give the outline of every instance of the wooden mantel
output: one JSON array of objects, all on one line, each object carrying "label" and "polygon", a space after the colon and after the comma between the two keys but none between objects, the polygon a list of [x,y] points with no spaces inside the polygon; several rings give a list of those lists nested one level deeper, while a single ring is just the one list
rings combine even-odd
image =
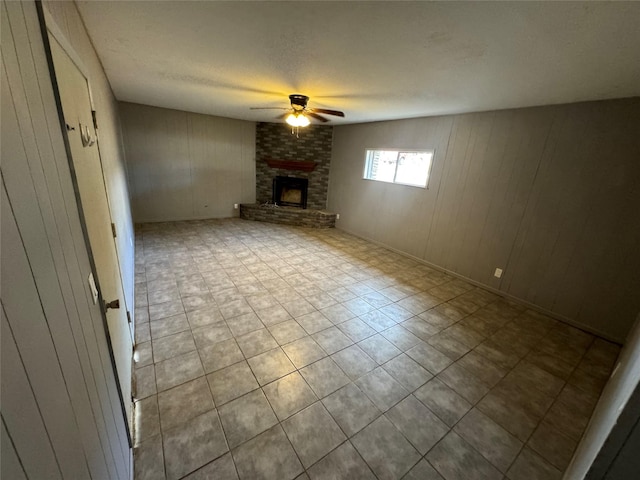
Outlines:
[{"label": "wooden mantel", "polygon": [[272,168],[310,172],[316,168],[317,164],[316,162],[310,161],[283,160],[276,159],[264,158],[265,162]]}]

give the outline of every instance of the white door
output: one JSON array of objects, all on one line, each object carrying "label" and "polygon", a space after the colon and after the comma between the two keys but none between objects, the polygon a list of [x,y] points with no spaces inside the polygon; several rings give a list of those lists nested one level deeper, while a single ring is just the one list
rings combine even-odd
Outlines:
[{"label": "white door", "polygon": [[124,302],[124,296],[112,227],[101,161],[97,143],[97,136],[94,127],[89,87],[87,79],[54,37],[49,35],[56,77],[58,85],[79,195],[83,218],[85,222],[101,295],[105,302],[120,302],[119,309],[114,304],[106,310],[108,333],[114,358],[122,396],[130,431],[132,426],[131,384],[133,340]]}]

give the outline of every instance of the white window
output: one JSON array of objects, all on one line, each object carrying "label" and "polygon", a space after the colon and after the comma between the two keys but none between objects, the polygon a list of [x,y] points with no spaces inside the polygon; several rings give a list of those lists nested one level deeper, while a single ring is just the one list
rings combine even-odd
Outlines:
[{"label": "white window", "polygon": [[422,151],[390,150],[367,150],[364,173],[364,178],[366,179],[412,186],[423,187],[427,186],[430,171],[434,152],[432,150]]}]

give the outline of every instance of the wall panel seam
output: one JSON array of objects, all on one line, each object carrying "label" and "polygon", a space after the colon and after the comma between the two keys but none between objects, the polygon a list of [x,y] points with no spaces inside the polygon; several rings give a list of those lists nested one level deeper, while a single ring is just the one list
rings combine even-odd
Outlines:
[{"label": "wall panel seam", "polygon": [[[4,303],[0,300],[2,307],[4,316],[6,320],[10,335],[12,340],[16,346],[17,353],[26,377],[28,384],[36,405],[42,424],[47,436],[50,445],[53,445],[47,424],[44,419],[37,397],[32,385],[20,351],[17,347],[17,345],[11,324],[11,322],[5,310]],[[52,450],[61,478],[62,476],[62,470],[58,459],[58,455],[53,447]],[[10,433],[8,428],[6,432]]]}]

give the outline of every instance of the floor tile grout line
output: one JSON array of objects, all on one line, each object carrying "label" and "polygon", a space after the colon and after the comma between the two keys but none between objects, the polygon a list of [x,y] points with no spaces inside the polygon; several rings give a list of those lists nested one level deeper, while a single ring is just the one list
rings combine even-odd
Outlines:
[{"label": "floor tile grout line", "polygon": [[[545,411],[542,415],[533,429],[525,441],[520,441],[522,444],[521,448],[519,449],[518,453],[513,459],[509,466],[505,472],[501,472],[506,475],[508,470],[509,470],[518,457],[521,451],[522,451],[526,448],[530,448],[532,447],[528,447],[529,441],[537,429],[544,420],[544,419],[546,415],[553,405],[557,399],[560,393],[564,387],[567,383],[567,381],[563,379],[563,383],[562,387],[556,395],[552,397],[554,399],[553,400],[545,410]],[[531,349],[521,358],[520,358],[518,362],[512,367],[511,371],[512,371],[521,363],[525,361],[526,361],[526,356],[533,350]],[[482,400],[483,399],[490,394],[493,389],[492,387],[479,401],[475,403],[475,405],[471,408],[475,408]],[[457,425],[464,417],[463,415],[456,423],[451,429],[452,432],[455,427],[455,425]],[[496,421],[492,419],[492,420],[502,428],[504,429],[505,428]],[[532,449],[535,452],[539,455],[546,461],[548,460],[545,458],[536,451]],[[505,375],[501,380],[505,378],[507,376]],[[465,416],[471,411],[470,409]],[[472,444],[471,447],[475,449]],[[585,349],[585,355],[586,353],[587,349],[586,351]],[[551,465],[552,465],[550,461],[549,463]],[[480,453],[482,456],[481,452],[477,452]],[[540,392],[543,393],[544,395],[544,392]],[[489,461],[488,458],[487,461]],[[489,416],[487,415],[490,418]]]},{"label": "floor tile grout line", "polygon": [[[553,397],[553,401],[547,408],[544,413],[542,418],[538,423],[542,422],[544,418],[548,412],[551,407],[557,399],[560,394],[565,386],[568,384],[568,380],[563,379],[563,386],[564,387],[560,388],[559,392],[554,395]],[[455,363],[462,358],[470,353],[471,352],[476,350],[474,349],[492,336],[489,335],[483,335],[484,338],[483,341],[478,344],[474,347],[470,349],[461,357],[454,361],[454,363]],[[518,361],[511,369],[511,371],[515,368],[522,362],[526,359],[526,358],[528,354],[527,352],[523,357],[520,357]],[[578,369],[579,366],[581,362],[581,360],[579,360],[574,366],[574,367],[571,372],[567,378],[570,378],[573,372]],[[464,318],[459,319],[449,326],[452,326],[458,323],[465,318],[469,318],[468,317],[473,315],[474,312],[470,312],[472,313],[468,313]],[[457,296],[457,297],[453,297],[448,300],[442,300],[441,304],[450,302],[450,301],[460,296],[464,295],[464,293],[462,293]],[[589,347],[586,347],[583,351],[581,359],[583,359],[587,352]],[[198,354],[201,362],[202,364],[202,360],[200,356],[200,349],[197,349]],[[345,348],[342,349],[337,351],[332,354],[331,355],[327,354],[329,357],[334,354],[344,349]],[[490,304],[490,303],[480,307],[477,309],[481,309]],[[485,396],[496,386],[494,385],[495,386],[491,387]],[[456,280],[448,280],[450,281],[445,283],[446,284]],[[592,338],[590,343],[593,344],[594,340],[593,338]],[[371,336],[375,335],[381,332],[377,332],[371,335]],[[374,362],[379,366],[382,366],[378,362]],[[357,283],[363,283],[367,281],[365,280],[362,281]],[[253,308],[254,313],[256,313],[256,310],[251,306],[252,310]],[[279,348],[281,348],[285,345],[279,345]],[[461,365],[461,369],[462,368],[466,370],[464,366]],[[364,295],[360,295],[360,296],[356,298],[360,298]],[[414,316],[410,318],[414,318],[418,315],[414,315]],[[355,346],[356,345],[360,342],[355,342]],[[472,289],[468,291],[472,291],[476,289]],[[507,323],[513,323],[513,319],[512,321]],[[493,303],[494,303],[498,300],[494,300]],[[311,333],[306,336],[311,336]],[[398,322],[398,324],[402,323],[404,322]],[[476,405],[478,404],[480,400],[476,403]],[[450,431],[454,428],[452,427],[451,427]],[[448,327],[443,328],[446,330]],[[316,311],[320,310],[316,308]],[[155,364],[155,360],[153,364],[154,366]],[[300,369],[296,369],[297,372]],[[544,368],[541,369],[546,371]],[[470,372],[468,372],[472,374],[474,373]],[[181,299],[183,298],[185,297],[181,297]],[[338,303],[342,303],[344,302],[340,302]],[[183,303],[183,307],[184,309],[184,305]],[[185,308],[185,312],[186,314],[186,310]],[[332,326],[336,326],[335,324]],[[479,332],[477,333],[481,333],[483,332]],[[397,300],[396,302],[393,303],[397,303]],[[420,340],[424,341],[423,339]],[[529,353],[531,350],[530,348]],[[580,387],[576,387],[579,388],[580,390]],[[211,294],[211,293],[212,292],[208,293]],[[325,353],[327,353],[326,350]],[[315,309],[315,304],[314,307]],[[228,323],[227,326],[228,328]],[[265,327],[266,329],[266,324]],[[327,327],[330,328],[332,327]],[[344,347],[347,348],[349,347]],[[246,361],[246,356],[245,359]],[[327,357],[322,357],[325,358]]]}]

